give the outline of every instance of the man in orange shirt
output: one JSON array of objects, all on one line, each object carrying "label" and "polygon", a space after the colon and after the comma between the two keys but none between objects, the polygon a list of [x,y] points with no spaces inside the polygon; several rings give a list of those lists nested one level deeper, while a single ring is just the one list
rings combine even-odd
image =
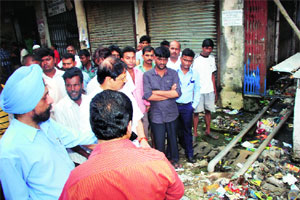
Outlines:
[{"label": "man in orange shirt", "polygon": [[92,99],[90,109],[90,120],[92,129],[98,139],[98,143],[87,161],[76,168],[72,171],[59,199],[109,199],[113,200],[138,199],[156,200],[161,199],[179,199],[183,196],[184,190],[183,184],[172,166],[166,158],[163,153],[151,148],[137,148],[129,139],[131,133],[132,107],[130,99],[124,94],[116,91],[106,90],[98,94]]}]

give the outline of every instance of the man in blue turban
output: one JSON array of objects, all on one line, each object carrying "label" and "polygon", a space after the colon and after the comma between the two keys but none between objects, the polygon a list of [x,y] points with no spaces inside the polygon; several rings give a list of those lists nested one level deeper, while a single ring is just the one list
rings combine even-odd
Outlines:
[{"label": "man in blue turban", "polygon": [[0,107],[6,112],[14,115],[14,119],[11,121],[10,125],[5,134],[0,141],[0,179],[6,199],[58,199],[64,185],[71,171],[74,167],[74,164],[69,157],[65,147],[70,148],[80,144],[82,145],[95,143],[96,138],[89,135],[85,136],[71,129],[68,129],[49,118],[52,100],[48,93],[48,90],[44,83],[40,66],[35,64],[28,67],[21,67],[13,73],[6,83],[0,97]]}]

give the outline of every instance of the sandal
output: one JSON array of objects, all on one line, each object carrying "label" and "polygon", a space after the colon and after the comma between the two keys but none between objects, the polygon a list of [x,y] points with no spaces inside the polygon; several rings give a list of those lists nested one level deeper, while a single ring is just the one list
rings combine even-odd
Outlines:
[{"label": "sandal", "polygon": [[176,162],[172,162],[173,167],[176,169],[182,168],[182,165],[180,163]]},{"label": "sandal", "polygon": [[205,136],[209,137],[216,140],[219,139],[219,136],[215,135],[211,133],[209,135],[206,131],[205,133]]}]

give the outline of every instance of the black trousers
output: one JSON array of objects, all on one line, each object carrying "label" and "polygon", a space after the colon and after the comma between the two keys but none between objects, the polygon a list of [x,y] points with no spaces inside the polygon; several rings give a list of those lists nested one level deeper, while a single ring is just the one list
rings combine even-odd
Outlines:
[{"label": "black trousers", "polygon": [[159,124],[151,122],[151,127],[153,134],[155,146],[156,149],[160,151],[165,153],[165,134],[167,131],[167,140],[168,148],[170,151],[170,157],[171,161],[176,162],[180,161],[179,160],[179,156],[177,142],[176,130],[177,128],[177,120],[175,120],[170,122]]}]

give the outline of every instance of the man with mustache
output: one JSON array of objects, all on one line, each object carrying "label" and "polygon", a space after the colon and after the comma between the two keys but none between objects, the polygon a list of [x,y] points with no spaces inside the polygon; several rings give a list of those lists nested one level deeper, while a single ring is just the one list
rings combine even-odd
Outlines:
[{"label": "man with mustache", "polygon": [[151,105],[150,109],[151,129],[153,133],[155,146],[156,149],[162,152],[165,152],[165,133],[167,131],[168,145],[170,152],[170,157],[171,161],[175,168],[180,167],[179,163],[179,158],[177,142],[176,131],[177,125],[176,120],[178,116],[178,111],[176,101],[177,97],[181,96],[181,92],[178,75],[176,71],[172,69],[166,67],[170,53],[168,48],[163,46],[155,48],[155,68],[148,71],[144,73],[143,79],[144,91],[144,99],[150,101]]},{"label": "man with mustache", "polygon": [[[143,129],[143,125],[141,120],[143,116],[143,114],[140,109],[132,93],[132,84],[127,84],[127,76],[128,76],[126,70],[126,64],[119,59],[112,56],[110,56],[103,61],[98,69],[97,73],[97,77],[98,84],[91,93],[88,93],[88,95],[91,99],[97,94],[103,91],[108,89],[122,92],[128,96],[132,103],[133,109],[132,131],[137,135],[137,138],[132,137],[133,142],[138,146],[145,147],[150,147],[146,139],[145,134]],[[83,123],[87,126],[90,118],[88,115]]]},{"label": "man with mustache", "polygon": [[55,106],[59,101],[61,99],[66,95],[66,92],[63,79],[62,76],[64,73],[64,71],[55,68],[55,63],[54,54],[53,50],[52,50],[48,48],[40,48],[37,53],[37,56],[40,61],[40,65],[43,71],[43,78],[47,87],[49,91],[49,95],[53,98],[53,101],[52,106],[55,107]]},{"label": "man with mustache", "polygon": [[143,100],[144,91],[143,90],[143,72],[136,68],[136,53],[134,48],[129,46],[126,46],[122,51],[122,56],[121,60],[127,65],[127,71],[129,75],[126,77],[128,81],[127,82],[131,81],[132,85],[132,93],[138,105],[144,116],[141,120],[142,120],[144,131],[146,137],[145,139],[149,138],[148,131],[149,126],[148,115],[147,113],[151,104],[147,101]]},{"label": "man with mustache", "polygon": [[[66,71],[68,69],[72,68],[76,66],[76,63],[74,55],[70,53],[66,53],[62,55],[63,70],[62,68],[62,70]],[[87,72],[83,71],[82,71],[84,87],[85,92],[86,90],[87,85],[91,79]],[[81,69],[80,67],[79,69]]]},{"label": "man with mustache", "polygon": [[65,127],[51,119],[49,119],[51,106],[53,100],[49,95],[48,89],[45,85],[41,68],[37,65],[32,65],[28,67],[22,67],[15,71],[6,83],[0,97],[0,107],[6,112],[14,115],[14,118],[0,142],[0,179],[6,199],[58,199],[61,192],[70,172],[74,168],[74,164],[69,157],[65,148],[70,148],[80,144],[90,144],[95,143],[95,138],[89,136],[83,137],[84,135],[79,136],[79,132]]},{"label": "man with mustache", "polygon": [[143,55],[142,54],[143,60],[140,64],[140,65],[137,66],[138,69],[144,73],[155,67],[155,63],[153,62],[154,58],[154,48],[150,46],[145,46],[147,47],[144,47],[142,51]]},{"label": "man with mustache", "polygon": [[168,60],[167,67],[175,70],[179,69],[181,64],[180,56],[181,44],[177,41],[175,40],[170,43],[169,52],[170,50],[170,56]]},{"label": "man with mustache", "polygon": [[[86,110],[88,110],[88,107],[85,107],[86,103],[90,101],[87,96],[83,94],[83,74],[81,70],[77,67],[73,67],[66,70],[63,76],[65,83],[66,90],[68,95],[67,95],[62,99],[58,102],[55,108],[54,114],[56,121],[66,126],[82,132],[82,134],[91,134],[93,137],[93,133],[88,131],[83,127],[85,127],[82,123],[83,119],[81,118],[85,117]],[[87,160],[85,159],[89,156],[82,151],[81,151],[85,157],[82,156],[68,149],[69,154],[72,160],[77,163],[82,163]],[[73,149],[76,151],[81,149],[78,146],[77,149]]]}]

